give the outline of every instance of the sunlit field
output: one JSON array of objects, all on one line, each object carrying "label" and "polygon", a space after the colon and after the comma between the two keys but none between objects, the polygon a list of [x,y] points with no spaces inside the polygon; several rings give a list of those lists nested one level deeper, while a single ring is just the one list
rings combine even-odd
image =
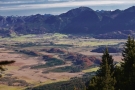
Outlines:
[{"label": "sunlit field", "polygon": [[[41,85],[53,83],[57,82],[70,80],[71,78],[76,77],[81,77],[86,73],[92,72],[96,72],[99,68],[100,67],[92,67],[88,66],[88,67],[83,69],[83,68],[80,69],[72,60],[72,58],[68,60],[66,59],[70,54],[81,54],[88,57],[96,57],[101,58],[102,53],[90,52],[94,49],[101,46],[112,46],[121,48],[125,42],[127,40],[121,39],[95,39],[90,36],[86,38],[86,36],[82,36],[82,37],[75,35],[68,35],[56,33],[53,34],[49,33],[48,34],[36,35],[31,35],[33,34],[27,35],[14,36],[11,38],[0,38],[0,61],[7,60],[13,60],[17,61],[13,64],[8,66],[3,66],[8,69],[2,74],[3,76],[2,78],[12,78],[12,83],[14,84],[9,85],[8,83],[10,82],[6,81],[0,85],[0,90],[23,90],[24,88],[31,87],[35,87]],[[115,61],[121,62],[121,56],[118,52],[118,54],[111,54],[115,56]],[[43,59],[43,56],[48,56],[52,58],[47,60],[55,59],[51,61],[46,61],[46,59]],[[49,52],[48,50],[52,51],[50,50],[54,48],[54,52]],[[22,82],[26,85],[22,85],[18,82]],[[89,63],[88,65],[95,64],[93,63]],[[1,81],[0,79],[0,83],[3,82],[3,79]],[[57,50],[59,51],[55,51],[55,49]]]}]

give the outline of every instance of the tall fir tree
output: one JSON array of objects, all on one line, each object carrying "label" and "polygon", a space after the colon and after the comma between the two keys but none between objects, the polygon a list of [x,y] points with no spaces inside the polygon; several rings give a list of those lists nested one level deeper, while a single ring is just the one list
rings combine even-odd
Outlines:
[{"label": "tall fir tree", "polygon": [[122,53],[123,59],[122,58],[123,62],[121,65],[121,66],[123,70],[123,78],[124,76],[122,86],[124,86],[120,89],[125,90],[134,90],[135,88],[135,42],[133,37],[132,39],[129,35],[127,42],[126,41],[124,49]]},{"label": "tall fir tree", "polygon": [[100,64],[100,68],[97,73],[97,75],[93,78],[91,79],[90,84],[88,88],[88,90],[115,90],[115,85],[116,81],[114,76],[113,75],[114,68],[112,56],[109,55],[108,50],[107,48],[106,48],[104,53],[102,57],[102,63]]},{"label": "tall fir tree", "polygon": [[[113,73],[114,71],[114,65],[113,61],[114,61],[112,57],[109,53],[107,48],[106,48],[102,56],[102,61],[100,65],[100,69],[98,70],[96,75],[99,76],[105,76],[106,71],[105,70],[106,66],[105,68],[106,62],[110,67],[110,73]],[[106,61],[107,59],[107,63]]]},{"label": "tall fir tree", "polygon": [[119,66],[115,66],[115,70],[113,76],[114,74],[115,80],[116,78],[115,90],[122,90],[123,86],[124,79],[123,74],[122,68]]},{"label": "tall fir tree", "polygon": [[103,90],[114,90],[115,89],[114,85],[115,86],[116,81],[114,77],[113,78],[113,73],[111,73],[111,68],[109,64],[108,65],[107,61],[106,59],[105,68],[105,72],[106,72],[104,77],[101,78],[103,79],[102,82],[103,86],[102,84],[103,88],[102,86]]}]

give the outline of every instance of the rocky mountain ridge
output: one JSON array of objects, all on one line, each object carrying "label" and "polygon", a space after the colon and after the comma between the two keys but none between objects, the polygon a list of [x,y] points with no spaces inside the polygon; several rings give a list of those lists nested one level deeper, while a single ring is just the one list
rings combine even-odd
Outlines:
[{"label": "rocky mountain ridge", "polygon": [[[124,10],[120,10],[118,9],[114,11],[105,11],[103,10],[99,11],[95,11],[90,8],[86,7],[81,7],[74,9],[68,11],[68,12],[58,15],[40,15],[40,14],[28,16],[10,16],[4,17],[6,16],[0,16],[0,35],[4,37],[6,36],[10,36],[13,34],[18,34],[16,35],[23,34],[42,34],[50,32],[52,33],[56,32],[61,33],[80,34],[85,33],[94,35],[95,37],[100,35],[102,39],[102,35],[107,34],[105,38],[108,38],[108,32],[110,36],[111,32],[119,32],[123,33],[125,31],[130,31],[134,32],[135,30],[135,6],[133,6],[129,8]],[[115,33],[112,33],[111,35],[114,36],[115,36]],[[111,37],[114,38],[116,38],[115,37]]]}]

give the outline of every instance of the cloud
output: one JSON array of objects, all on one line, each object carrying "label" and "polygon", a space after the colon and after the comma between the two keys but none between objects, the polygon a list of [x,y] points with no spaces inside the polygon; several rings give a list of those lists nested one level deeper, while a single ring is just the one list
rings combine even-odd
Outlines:
[{"label": "cloud", "polygon": [[0,1],[1,6],[3,3],[3,5],[6,4],[17,4],[15,5],[20,4],[35,3],[42,2],[47,2],[49,0],[3,0],[5,1]]},{"label": "cloud", "polygon": [[95,10],[110,10],[121,9],[125,9],[134,5],[135,5],[135,0],[126,0],[128,1],[120,0],[0,0],[0,15],[30,15],[39,13],[42,14],[46,13],[53,14],[59,14],[67,11],[74,8],[82,6],[86,6],[91,8]]},{"label": "cloud", "polygon": [[[42,3],[38,4],[34,3],[35,4],[25,4],[10,6],[4,7],[0,7],[0,10],[16,10],[31,9],[36,9],[51,8],[57,8],[68,7],[72,7],[87,6],[94,6],[109,5],[117,5],[132,4],[130,3],[134,4],[133,3],[135,4],[135,1],[130,2],[128,1],[124,1],[118,0],[120,1],[116,0],[118,1],[73,1],[63,2],[49,3],[44,3],[40,4]],[[52,0],[55,1],[59,1],[57,0]]]}]

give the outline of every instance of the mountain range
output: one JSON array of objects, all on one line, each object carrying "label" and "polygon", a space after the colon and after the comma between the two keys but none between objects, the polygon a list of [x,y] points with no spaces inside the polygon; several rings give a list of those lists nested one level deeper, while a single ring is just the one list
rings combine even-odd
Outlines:
[{"label": "mountain range", "polygon": [[120,10],[118,9],[114,11],[107,11],[103,10],[99,11],[100,10],[95,11],[90,8],[86,7],[81,7],[70,10],[68,12],[60,14],[61,15],[52,15],[48,14],[42,15],[38,14],[29,16],[0,16],[0,35],[4,37],[9,36],[11,36],[11,34],[18,34],[16,35],[23,34],[36,34],[53,33],[57,32],[57,33],[76,34],[87,34],[94,35],[95,38],[124,38],[128,35],[130,34],[134,35],[135,31],[135,5],[124,10]]}]

